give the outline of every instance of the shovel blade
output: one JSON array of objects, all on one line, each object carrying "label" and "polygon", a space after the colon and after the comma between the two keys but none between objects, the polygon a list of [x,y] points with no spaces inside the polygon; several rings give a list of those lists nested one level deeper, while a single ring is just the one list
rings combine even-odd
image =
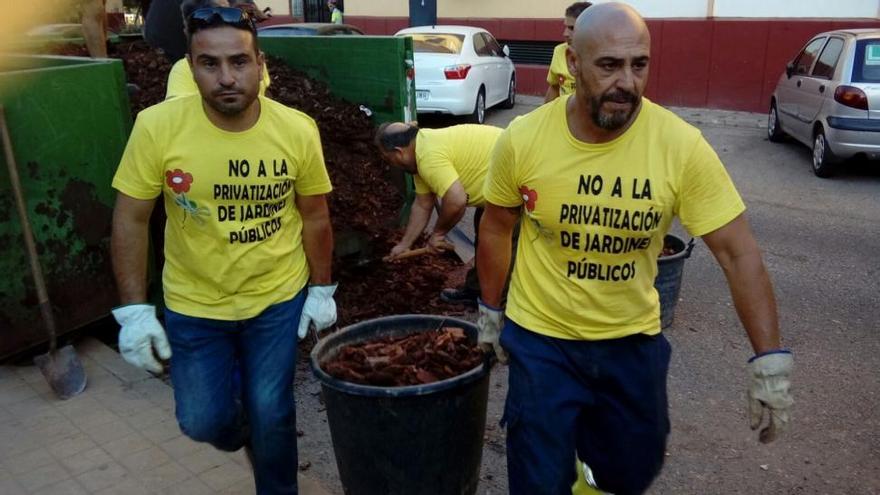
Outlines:
[{"label": "shovel blade", "polygon": [[79,394],[85,389],[87,380],[83,366],[73,347],[69,345],[58,349],[53,353],[40,354],[34,358],[34,363],[38,367],[52,389],[60,399],[65,400]]},{"label": "shovel blade", "polygon": [[447,240],[453,245],[455,253],[463,263],[469,263],[475,256],[475,246],[468,236],[457,227],[455,227],[447,233]]}]

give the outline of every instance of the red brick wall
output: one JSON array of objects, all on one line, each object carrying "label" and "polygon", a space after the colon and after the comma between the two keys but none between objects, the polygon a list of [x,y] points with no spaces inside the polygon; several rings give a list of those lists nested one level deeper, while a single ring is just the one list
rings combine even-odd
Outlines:
[{"label": "red brick wall", "polygon": [[[880,28],[880,20],[782,19],[648,19],[647,23],[652,36],[652,55],[651,68],[646,95],[662,104],[764,112],[769,104],[769,96],[786,64],[812,35],[824,31],[843,28]],[[469,25],[483,27],[502,40],[523,40],[562,41],[561,21],[554,19],[438,19],[439,24]],[[518,91],[524,94],[544,95],[546,89],[546,66],[517,64]],[[401,17],[386,18],[346,16],[346,23],[358,26],[368,34],[389,35],[408,25],[408,19]]]}]

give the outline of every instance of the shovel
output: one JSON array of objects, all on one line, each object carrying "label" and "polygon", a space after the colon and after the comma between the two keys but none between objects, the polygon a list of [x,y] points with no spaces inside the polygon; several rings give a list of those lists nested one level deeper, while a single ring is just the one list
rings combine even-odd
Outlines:
[{"label": "shovel", "polygon": [[4,107],[0,104],[0,135],[9,172],[10,182],[14,194],[32,274],[36,289],[40,311],[49,336],[49,352],[35,357],[34,362],[40,370],[52,389],[60,399],[67,399],[77,395],[85,389],[86,377],[82,364],[72,346],[68,345],[57,350],[56,325],[37,253],[32,230],[29,222],[21,184],[6,120]]}]

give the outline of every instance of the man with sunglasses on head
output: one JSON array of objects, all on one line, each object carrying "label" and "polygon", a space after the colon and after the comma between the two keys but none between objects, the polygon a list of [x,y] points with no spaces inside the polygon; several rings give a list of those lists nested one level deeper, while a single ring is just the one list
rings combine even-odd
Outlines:
[{"label": "man with sunglasses on head", "polygon": [[[173,98],[178,96],[195,94],[199,91],[193,76],[189,61],[184,57],[174,63],[168,75],[165,99]],[[208,7],[234,7],[244,10],[250,15],[260,12],[250,0],[234,0],[230,2],[226,0],[184,0],[180,8],[183,20],[187,19],[196,9]],[[271,82],[267,66],[263,63],[263,74],[260,84],[260,95],[265,97]]]},{"label": "man with sunglasses on head", "polygon": [[575,2],[566,8],[564,16],[564,29],[563,34],[565,42],[557,45],[554,49],[549,70],[548,69],[547,81],[549,86],[545,96],[545,103],[553,100],[561,95],[567,95],[573,93],[575,89],[575,80],[568,69],[566,59],[566,51],[571,42],[575,21],[582,12],[592,5],[590,2]]},{"label": "man with sunglasses on head", "polygon": [[[307,115],[258,95],[263,62],[252,17],[240,9],[216,7],[195,10],[187,19],[188,55],[199,94],[171,99],[140,112],[113,182],[118,192],[113,221],[112,256],[122,306],[112,311],[120,326],[119,350],[127,362],[157,373],[163,370],[157,358],[170,359],[178,422],[185,435],[229,452],[246,447],[253,466],[258,494],[297,494],[297,440],[293,391],[298,339],[305,337],[311,324],[320,331],[336,321],[335,284],[331,284],[332,233],[326,198],[332,188],[325,168],[317,125]],[[161,195],[167,214],[163,279],[166,333],[147,300],[146,277],[149,215]]]}]

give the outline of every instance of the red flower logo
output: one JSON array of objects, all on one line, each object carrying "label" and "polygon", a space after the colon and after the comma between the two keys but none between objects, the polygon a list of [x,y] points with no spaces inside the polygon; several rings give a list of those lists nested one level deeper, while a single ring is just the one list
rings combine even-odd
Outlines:
[{"label": "red flower logo", "polygon": [[176,194],[180,194],[188,192],[193,181],[192,175],[176,168],[174,171],[166,171],[166,183]]},{"label": "red flower logo", "polygon": [[521,194],[523,200],[528,211],[531,212],[534,210],[536,202],[538,198],[538,194],[536,190],[531,190],[526,186],[522,186],[519,190]]}]

